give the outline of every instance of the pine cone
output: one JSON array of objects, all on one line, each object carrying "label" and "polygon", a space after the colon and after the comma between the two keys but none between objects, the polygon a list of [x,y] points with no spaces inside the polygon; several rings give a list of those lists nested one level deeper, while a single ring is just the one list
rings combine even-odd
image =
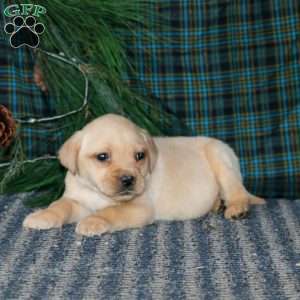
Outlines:
[{"label": "pine cone", "polygon": [[15,135],[16,131],[16,123],[11,113],[5,106],[1,105],[0,106],[0,147],[8,147],[11,143]]}]

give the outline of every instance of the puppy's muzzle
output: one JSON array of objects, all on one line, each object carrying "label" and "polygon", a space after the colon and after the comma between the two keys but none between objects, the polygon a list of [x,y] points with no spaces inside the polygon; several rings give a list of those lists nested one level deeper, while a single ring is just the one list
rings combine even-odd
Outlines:
[{"label": "puppy's muzzle", "polygon": [[136,179],[134,176],[130,175],[122,175],[121,177],[120,175],[119,181],[120,179],[120,183],[122,190],[129,190],[134,186]]}]

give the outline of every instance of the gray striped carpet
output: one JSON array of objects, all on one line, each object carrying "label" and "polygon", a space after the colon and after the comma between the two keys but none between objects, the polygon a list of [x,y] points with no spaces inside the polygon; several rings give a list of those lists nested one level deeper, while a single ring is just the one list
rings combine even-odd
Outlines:
[{"label": "gray striped carpet", "polygon": [[30,210],[22,206],[22,196],[0,198],[0,299],[144,299],[290,299],[300,299],[300,201],[269,200],[268,206],[254,208],[248,219],[237,221],[228,221],[217,215],[209,215],[205,218],[182,222],[161,222],[139,230],[132,230],[91,238],[82,238],[74,235],[74,225],[68,225],[61,230],[37,231],[23,230],[21,225],[24,217]]}]

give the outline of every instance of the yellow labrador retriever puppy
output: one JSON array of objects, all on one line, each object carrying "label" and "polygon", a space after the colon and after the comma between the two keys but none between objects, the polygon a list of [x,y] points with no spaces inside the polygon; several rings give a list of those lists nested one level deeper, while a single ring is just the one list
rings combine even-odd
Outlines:
[{"label": "yellow labrador retriever puppy", "polygon": [[61,162],[68,170],[65,180],[65,191],[62,197],[45,209],[39,210],[27,216],[23,224],[27,228],[45,229],[60,227],[66,223],[78,222],[76,229],[77,234],[91,236],[128,228],[139,227],[149,224],[157,220],[180,220],[200,217],[219,206],[220,199],[224,199],[225,205],[225,218],[239,217],[247,212],[250,204],[261,204],[265,201],[250,194],[243,185],[238,159],[230,147],[218,140],[205,137],[199,137],[151,138],[145,130],[139,128],[127,119],[121,116],[110,114],[96,119],[68,139],[59,151],[59,158]]}]

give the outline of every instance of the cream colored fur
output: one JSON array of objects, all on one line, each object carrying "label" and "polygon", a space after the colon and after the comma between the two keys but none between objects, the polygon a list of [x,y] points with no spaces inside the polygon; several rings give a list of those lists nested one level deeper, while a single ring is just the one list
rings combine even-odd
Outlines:
[{"label": "cream colored fur", "polygon": [[[95,120],[76,133],[63,145],[58,155],[62,164],[69,170],[65,180],[66,188],[63,196],[45,209],[39,210],[27,216],[23,223],[24,227],[40,229],[47,229],[61,226],[66,223],[77,222],[76,233],[91,236],[128,228],[144,226],[158,220],[180,220],[201,217],[219,206],[220,198],[224,199],[226,208],[224,215],[228,218],[233,218],[247,212],[250,204],[261,204],[265,201],[248,193],[242,183],[238,159],[231,148],[219,140],[205,137],[199,137],[151,138],[146,131],[139,128],[128,120],[120,116],[109,114]],[[129,175],[135,178],[134,187],[128,192],[120,189],[120,178],[124,175]],[[97,155],[104,152],[109,154],[110,159],[105,162],[97,160]],[[137,162],[135,156],[137,152],[145,152],[145,158]]]}]

